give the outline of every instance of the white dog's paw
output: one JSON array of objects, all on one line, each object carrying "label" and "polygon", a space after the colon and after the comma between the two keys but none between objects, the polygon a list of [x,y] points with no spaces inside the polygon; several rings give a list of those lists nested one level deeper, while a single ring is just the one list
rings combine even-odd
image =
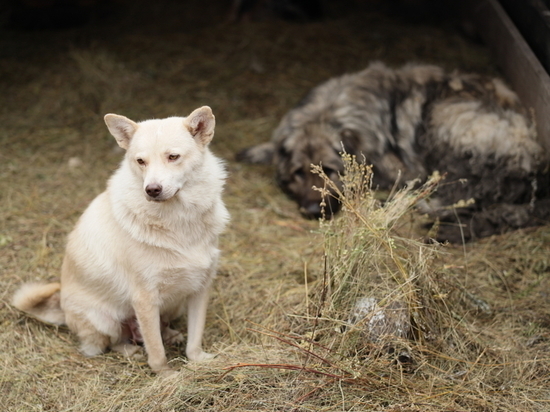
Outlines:
[{"label": "white dog's paw", "polygon": [[120,353],[127,357],[131,357],[134,356],[140,352],[142,348],[140,346],[134,345],[127,343],[120,343],[111,347],[111,350],[115,352]]},{"label": "white dog's paw", "polygon": [[188,359],[193,362],[200,362],[205,361],[211,359],[213,359],[216,355],[205,352],[203,350],[199,348],[200,349],[192,350],[187,350],[186,353]]},{"label": "white dog's paw", "polygon": [[166,327],[163,332],[162,334],[163,340],[166,344],[171,345],[176,344],[180,344],[184,342],[184,337],[182,333],[176,330]]},{"label": "white dog's paw", "polygon": [[82,343],[80,347],[80,351],[84,356],[89,357],[94,357],[99,355],[105,352],[105,348],[102,346],[94,344],[88,343]]}]

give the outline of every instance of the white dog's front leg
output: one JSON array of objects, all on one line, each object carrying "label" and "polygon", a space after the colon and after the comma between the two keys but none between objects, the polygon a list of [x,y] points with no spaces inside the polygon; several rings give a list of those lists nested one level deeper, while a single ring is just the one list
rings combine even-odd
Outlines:
[{"label": "white dog's front leg", "polygon": [[214,356],[202,350],[202,338],[205,326],[206,314],[209,296],[209,289],[205,288],[199,293],[192,295],[188,298],[188,333],[186,349],[186,354],[189,360],[194,361],[199,361],[211,358]]},{"label": "white dog's front leg", "polygon": [[149,294],[140,294],[140,296],[136,297],[133,302],[135,314],[137,318],[144,344],[148,357],[148,364],[155,373],[169,373],[171,370],[167,363],[164,347],[161,334],[160,313],[156,297]]}]

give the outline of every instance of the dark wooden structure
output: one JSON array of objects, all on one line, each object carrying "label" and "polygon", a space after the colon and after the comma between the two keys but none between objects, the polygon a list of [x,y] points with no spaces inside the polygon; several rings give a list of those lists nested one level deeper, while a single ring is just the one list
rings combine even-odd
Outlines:
[{"label": "dark wooden structure", "polygon": [[[550,150],[550,77],[541,62],[503,6],[505,3],[512,12],[518,3],[523,8],[532,7],[529,13],[540,13],[539,25],[530,25],[523,23],[525,33],[532,33],[536,30],[540,30],[548,17],[545,13],[546,5],[540,0],[522,0],[518,2],[513,0],[502,0],[503,4],[496,0],[468,0],[465,5],[465,14],[473,23],[482,39],[489,47],[495,60],[514,89],[518,94],[526,106],[534,110],[538,134],[541,142]],[[544,60],[544,47],[550,47],[550,29],[547,34],[548,43],[540,47],[540,54]],[[538,43],[543,43],[536,34],[528,34],[528,36],[536,37]],[[548,60],[550,65],[550,54],[547,54]],[[513,14],[517,19],[522,17]],[[532,8],[536,5],[537,9]]]}]

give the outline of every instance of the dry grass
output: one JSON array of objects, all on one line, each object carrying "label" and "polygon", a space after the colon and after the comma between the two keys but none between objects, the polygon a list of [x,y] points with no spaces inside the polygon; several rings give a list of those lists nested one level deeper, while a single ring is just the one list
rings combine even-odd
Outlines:
[{"label": "dry grass", "polygon": [[[365,10],[349,12],[342,6],[324,23],[296,24],[273,21],[227,24],[224,5],[171,1],[147,8],[135,1],[122,14],[67,31],[23,32],[0,29],[0,347],[0,407],[10,411],[130,411],[279,410],[490,411],[541,411],[550,409],[549,374],[550,305],[548,301],[550,230],[545,227],[488,239],[462,247],[439,247],[414,241],[414,221],[409,216],[410,200],[424,195],[415,191],[399,192],[381,209],[369,190],[346,192],[350,202],[341,218],[322,224],[301,219],[294,205],[274,185],[271,168],[238,164],[232,161],[235,151],[266,139],[282,115],[313,85],[331,76],[362,68],[375,58],[397,65],[413,59],[486,72],[496,71],[484,49],[463,39],[447,26],[411,24]],[[223,257],[208,316],[204,346],[219,355],[212,363],[188,365],[179,348],[169,348],[169,358],[182,372],[169,381],[152,376],[143,358],[126,359],[113,353],[88,360],[80,355],[73,335],[22,316],[9,305],[11,295],[19,283],[33,279],[52,280],[58,277],[66,235],[90,200],[101,191],[121,157],[101,120],[106,112],[120,113],[136,120],[185,114],[205,103],[213,108],[218,124],[213,150],[227,160],[230,173],[225,199],[232,215],[232,224],[222,240]],[[407,336],[373,338],[366,328],[369,316],[350,326],[350,312],[358,297],[375,296],[383,308],[395,301],[404,302],[413,320]],[[82,161],[75,168],[69,160],[76,156]],[[388,355],[388,346],[398,350]]]}]

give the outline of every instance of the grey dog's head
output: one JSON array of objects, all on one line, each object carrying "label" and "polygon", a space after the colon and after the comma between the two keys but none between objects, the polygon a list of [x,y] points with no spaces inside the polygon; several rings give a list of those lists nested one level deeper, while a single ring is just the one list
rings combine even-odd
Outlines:
[{"label": "grey dog's head", "polygon": [[[345,152],[353,154],[356,138],[354,133],[347,129],[341,129],[333,125],[320,123],[311,123],[294,130],[278,142],[274,155],[278,183],[285,192],[298,203],[301,213],[307,218],[318,218],[323,215],[321,203],[324,203],[324,216],[329,218],[340,209],[340,203],[336,197],[334,191],[327,187],[323,178],[312,171],[312,165],[319,165],[328,178],[341,188],[341,182],[340,177],[344,170],[341,153]],[[324,188],[328,190],[329,194],[324,196],[320,191],[314,188]]]}]

